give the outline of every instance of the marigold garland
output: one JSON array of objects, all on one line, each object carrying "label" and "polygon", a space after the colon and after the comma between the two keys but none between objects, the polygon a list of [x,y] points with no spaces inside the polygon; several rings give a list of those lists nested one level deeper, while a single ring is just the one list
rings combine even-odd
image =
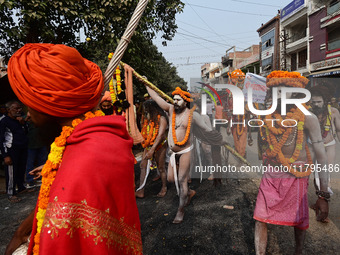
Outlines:
[{"label": "marigold garland", "polygon": [[183,99],[184,100],[187,102],[191,102],[194,100],[191,98],[191,94],[189,92],[185,91],[183,91],[180,87],[176,87],[176,88],[172,93],[173,97],[175,95],[180,95]]},{"label": "marigold garland", "polygon": [[157,118],[157,123],[156,123],[151,120],[144,119],[143,123],[143,127],[141,133],[144,139],[144,140],[142,143],[142,147],[145,148],[153,145],[158,134],[159,128],[160,115],[158,115]]},{"label": "marigold garland", "polygon": [[[37,223],[37,232],[34,238],[33,255],[39,255],[40,236],[42,225],[44,220],[47,207],[49,201],[50,189],[56,176],[57,171],[62,161],[63,154],[66,146],[66,140],[72,133],[75,127],[83,121],[80,119],[74,119],[72,122],[72,127],[68,126],[64,126],[61,133],[59,137],[55,138],[55,141],[51,145],[51,150],[48,156],[48,158],[43,168],[41,173],[42,177],[42,183],[39,194],[38,201],[38,210],[36,215]],[[104,116],[103,111],[97,111],[93,114],[92,112],[88,112],[84,114],[86,120],[98,116]]]},{"label": "marigold garland", "polygon": [[328,108],[328,112],[326,118],[326,123],[323,127],[322,124],[320,121],[320,125],[322,132],[322,137],[323,139],[326,138],[331,128],[331,120],[332,118],[331,105],[328,105],[327,108]]},{"label": "marigold garland", "polygon": [[173,112],[172,119],[172,134],[173,140],[176,145],[180,146],[184,145],[188,141],[190,134],[192,118],[193,118],[193,113],[196,108],[196,105],[193,105],[195,106],[191,109],[190,110],[188,122],[188,124],[185,136],[183,140],[179,142],[177,139],[176,134],[176,127],[175,129],[176,121],[176,115],[175,111]]},{"label": "marigold garland", "polygon": [[307,84],[310,81],[305,77],[304,77],[298,72],[278,71],[272,71],[267,77],[267,87],[273,87],[282,85],[283,86],[295,87],[304,88]]},{"label": "marigold garland", "polygon": [[[237,134],[239,137],[243,134],[245,127],[244,128],[243,124],[236,124],[236,130]],[[242,123],[243,123],[245,119],[245,115],[242,115]],[[237,122],[240,122],[239,117],[241,115],[237,115]]]},{"label": "marigold garland", "polygon": [[[287,113],[287,118],[293,119],[295,121],[288,121],[287,126],[294,126],[297,122],[297,136],[295,149],[291,157],[292,158],[286,158],[282,152],[282,148],[288,139],[293,129],[292,127],[285,127],[281,124],[283,120],[280,114],[275,113],[274,116],[270,115],[266,115],[266,119],[278,119],[279,121],[275,123],[278,127],[276,127],[270,123],[271,124],[266,123],[265,125],[267,140],[269,147],[266,152],[269,157],[276,158],[282,165],[287,167],[291,173],[297,177],[303,177],[311,175],[311,168],[304,172],[299,172],[296,168],[291,166],[298,158],[302,149],[302,147],[304,136],[304,124],[305,116],[300,109],[292,108],[290,112]],[[312,159],[307,145],[305,145],[307,156],[308,163],[312,165]],[[282,135],[281,139],[278,141],[276,137]]]}]

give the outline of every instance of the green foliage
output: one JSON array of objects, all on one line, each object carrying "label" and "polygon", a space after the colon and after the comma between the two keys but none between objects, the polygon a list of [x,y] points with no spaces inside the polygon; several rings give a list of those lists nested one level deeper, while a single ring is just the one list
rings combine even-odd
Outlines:
[{"label": "green foliage", "polygon": [[[105,71],[108,53],[113,51],[124,32],[138,2],[137,0],[53,0],[23,0],[19,1],[9,0],[0,0],[0,56],[4,56],[7,60],[15,51],[26,43],[33,43],[40,42],[57,44],[62,43],[76,48],[87,58],[95,62]],[[130,64],[139,72],[148,76],[150,80],[166,91],[171,90],[176,82],[184,84],[184,81],[179,78],[174,67],[168,63],[151,43],[156,34],[165,40],[171,40],[176,32],[175,15],[182,11],[184,5],[181,0],[149,0],[149,3],[142,17],[123,60]],[[80,33],[92,40],[84,43],[80,42]]]},{"label": "green foliage", "polygon": [[[186,83],[182,78],[178,76],[176,68],[169,63],[157,49],[157,48],[151,41],[146,39],[140,35],[136,34],[132,39],[123,57],[122,61],[128,64],[140,74],[146,76],[150,82],[151,82],[164,92],[169,94],[178,86],[186,89]],[[109,61],[107,57],[109,53],[113,51],[111,47],[103,46],[99,46],[98,43],[91,40],[91,41],[84,43],[77,48],[83,56],[99,65],[104,73],[108,65]],[[145,87],[136,78],[134,81],[135,86],[134,90],[135,94],[142,96],[146,91]]]}]

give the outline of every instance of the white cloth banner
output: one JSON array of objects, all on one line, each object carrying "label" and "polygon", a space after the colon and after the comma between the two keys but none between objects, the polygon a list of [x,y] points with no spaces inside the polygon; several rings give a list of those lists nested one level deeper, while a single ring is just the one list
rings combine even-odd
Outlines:
[{"label": "white cloth banner", "polygon": [[252,88],[253,96],[253,103],[264,103],[266,95],[267,89],[266,82],[266,78],[252,73],[247,73],[245,78],[243,90],[243,93],[245,97],[245,101],[248,101],[248,88],[250,87]]}]

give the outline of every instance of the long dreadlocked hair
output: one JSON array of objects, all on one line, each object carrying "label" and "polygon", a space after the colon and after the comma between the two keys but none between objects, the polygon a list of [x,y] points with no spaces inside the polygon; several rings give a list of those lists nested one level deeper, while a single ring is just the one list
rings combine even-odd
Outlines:
[{"label": "long dreadlocked hair", "polygon": [[144,110],[144,114],[147,113],[151,114],[150,115],[150,119],[154,122],[158,121],[157,120],[157,116],[159,115],[165,117],[168,123],[168,118],[165,112],[164,111],[154,100],[150,99],[143,103]]},{"label": "long dreadlocked hair", "polygon": [[325,104],[328,104],[335,93],[335,87],[330,84],[327,84],[327,86],[324,84],[319,85],[315,86],[310,89],[311,95],[312,96],[321,96],[323,99]]}]

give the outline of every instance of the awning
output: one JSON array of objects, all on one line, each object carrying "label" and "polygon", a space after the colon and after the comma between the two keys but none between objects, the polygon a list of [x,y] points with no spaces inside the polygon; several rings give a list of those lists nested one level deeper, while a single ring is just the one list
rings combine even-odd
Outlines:
[{"label": "awning", "polygon": [[315,72],[311,74],[310,74],[308,78],[315,78],[327,76],[339,75],[340,73],[340,68],[338,67],[339,68],[334,68],[329,70],[325,70],[317,72]]}]

